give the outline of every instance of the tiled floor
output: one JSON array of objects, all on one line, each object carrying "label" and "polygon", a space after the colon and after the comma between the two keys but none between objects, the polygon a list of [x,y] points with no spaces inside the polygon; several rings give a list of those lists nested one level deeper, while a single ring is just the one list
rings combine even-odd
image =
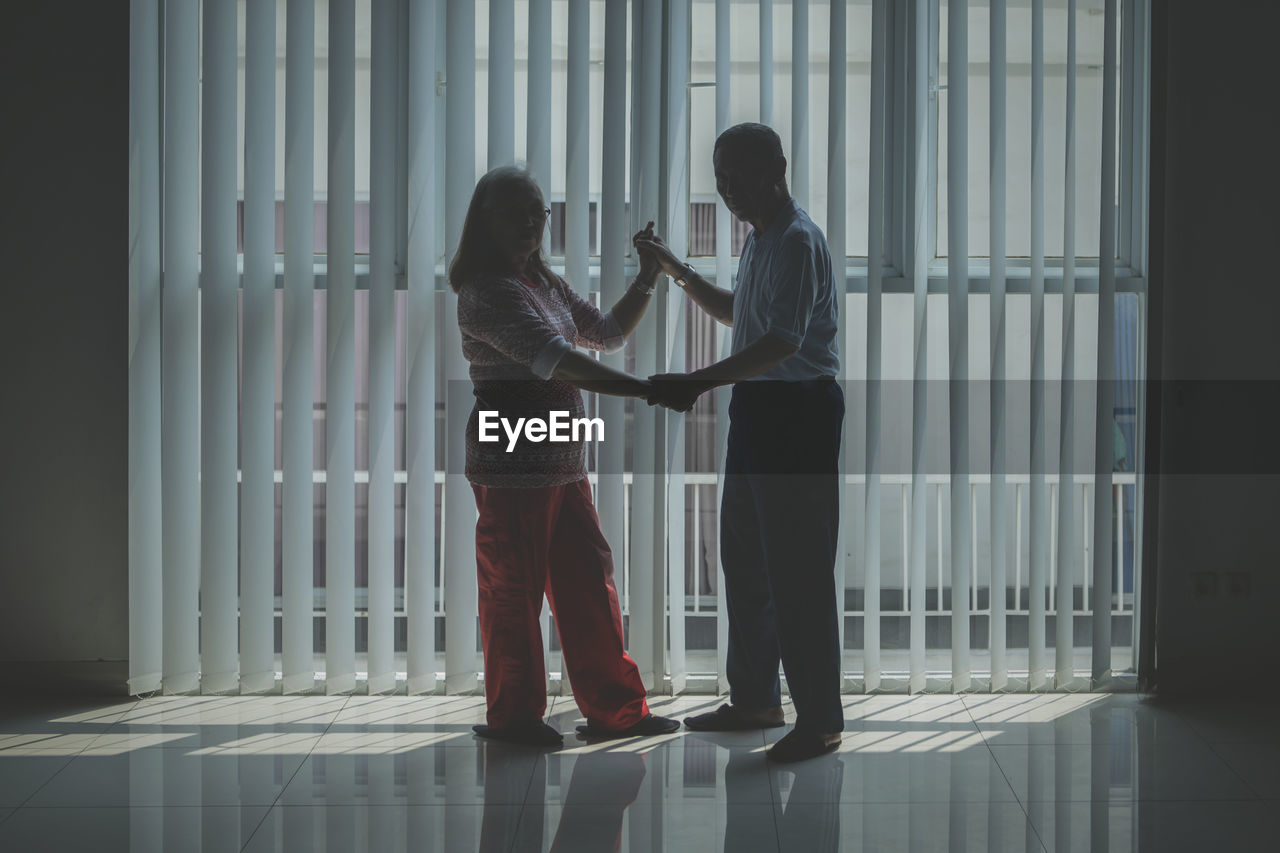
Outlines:
[{"label": "tiled floor", "polygon": [[[6,699],[0,707],[0,851],[254,851],[727,851],[1131,851],[1239,853],[1276,850],[1280,833],[1280,714],[1264,703],[1169,705],[1132,695],[846,696],[846,735],[838,754],[784,768],[768,765],[763,750],[784,731],[674,736],[588,744],[573,735],[579,714],[570,697],[554,699],[548,721],[567,735],[563,749],[537,750],[477,740],[469,727],[485,718],[482,697],[183,697],[112,703]],[[654,712],[681,717],[719,704],[710,696],[653,700]]]}]

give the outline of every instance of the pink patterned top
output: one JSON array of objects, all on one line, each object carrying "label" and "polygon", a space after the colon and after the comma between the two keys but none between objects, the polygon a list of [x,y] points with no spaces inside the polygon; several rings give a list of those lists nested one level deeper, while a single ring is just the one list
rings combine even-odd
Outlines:
[{"label": "pink patterned top", "polygon": [[509,453],[507,433],[499,426],[497,442],[479,442],[479,411],[491,409],[514,424],[517,417],[549,419],[551,410],[569,411],[569,419],[585,417],[582,395],[576,387],[551,376],[561,357],[576,345],[612,353],[623,346],[622,331],[611,313],[603,313],[571,288],[562,278],[535,282],[519,277],[480,277],[463,284],[458,293],[458,321],[476,401],[467,424],[465,475],[471,483],[491,487],[528,488],[566,484],[586,477],[585,442],[528,442],[522,435]]}]

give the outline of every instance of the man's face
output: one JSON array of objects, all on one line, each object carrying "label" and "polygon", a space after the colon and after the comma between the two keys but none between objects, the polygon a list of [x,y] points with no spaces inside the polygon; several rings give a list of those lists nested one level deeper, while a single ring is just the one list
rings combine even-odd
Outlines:
[{"label": "man's face", "polygon": [[750,221],[756,219],[763,208],[772,187],[776,182],[776,167],[760,162],[760,158],[748,156],[732,145],[724,145],[714,151],[713,164],[717,190],[727,207],[739,220]]}]

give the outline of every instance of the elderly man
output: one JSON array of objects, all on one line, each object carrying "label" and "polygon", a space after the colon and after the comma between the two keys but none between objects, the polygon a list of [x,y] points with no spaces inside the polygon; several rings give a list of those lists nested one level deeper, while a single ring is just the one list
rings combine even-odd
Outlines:
[{"label": "elderly man", "polygon": [[839,745],[843,723],[834,567],[839,516],[838,455],[844,411],[843,391],[834,380],[839,370],[837,300],[825,236],[789,194],[785,176],[786,162],[778,135],[765,125],[746,123],[729,128],[717,139],[712,155],[718,191],[731,213],[753,226],[743,247],[735,287],[727,291],[704,280],[657,238],[636,240],[637,249],[655,255],[663,272],[684,288],[694,302],[719,322],[732,326],[732,355],[694,373],[657,375],[648,401],[686,412],[702,392],[733,383],[721,519],[721,543],[729,623],[728,674],[731,688],[730,703],[684,721],[693,730],[737,730],[783,726],[778,665],[781,660],[796,713],[795,728],[768,751],[772,761],[797,761],[832,751]]}]

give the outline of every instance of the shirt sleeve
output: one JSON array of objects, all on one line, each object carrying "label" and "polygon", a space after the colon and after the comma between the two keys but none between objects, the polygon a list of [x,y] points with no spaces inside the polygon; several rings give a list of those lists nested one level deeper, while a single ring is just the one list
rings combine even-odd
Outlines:
[{"label": "shirt sleeve", "polygon": [[766,333],[770,333],[798,347],[804,339],[817,299],[819,287],[815,248],[802,238],[797,237],[783,244],[773,262],[773,285],[764,315]]},{"label": "shirt sleeve", "polygon": [[458,305],[458,323],[463,333],[482,342],[512,361],[527,367],[540,378],[549,379],[563,354],[573,347],[555,331],[537,311],[518,283],[510,279],[495,278],[470,283],[460,291]]},{"label": "shirt sleeve", "polygon": [[557,284],[561,289],[570,308],[573,321],[577,329],[577,338],[572,343],[594,350],[602,350],[607,353],[612,353],[621,349],[625,342],[620,325],[611,311],[603,313],[590,302],[579,294],[562,279],[557,279]]}]

